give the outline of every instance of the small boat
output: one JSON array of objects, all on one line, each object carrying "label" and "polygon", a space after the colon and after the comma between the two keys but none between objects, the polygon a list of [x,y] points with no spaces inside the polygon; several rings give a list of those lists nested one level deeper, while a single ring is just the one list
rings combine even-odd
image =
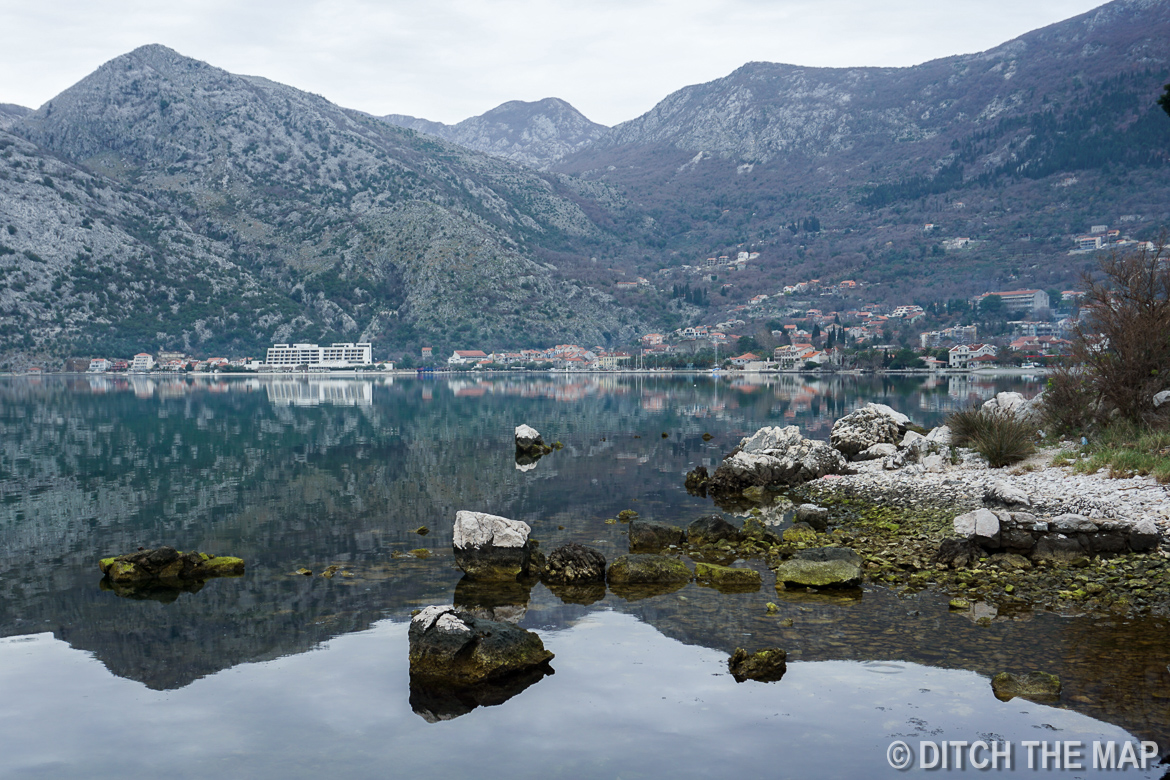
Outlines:
[{"label": "small boat", "polygon": [[1020,367],[1023,369],[1035,369],[1039,367],[1036,363],[1032,362],[1023,362]]}]

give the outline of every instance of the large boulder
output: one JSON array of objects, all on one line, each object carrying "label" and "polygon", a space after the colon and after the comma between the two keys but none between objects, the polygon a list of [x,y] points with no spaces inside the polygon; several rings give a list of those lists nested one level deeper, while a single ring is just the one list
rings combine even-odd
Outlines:
[{"label": "large boulder", "polygon": [[845,587],[854,587],[859,585],[861,580],[861,570],[858,564],[850,560],[841,559],[833,560],[810,560],[798,558],[794,558],[781,562],[775,569],[776,581],[785,585],[822,588]]},{"label": "large boulder", "polygon": [[905,433],[911,423],[910,418],[906,415],[895,410],[887,405],[869,402],[865,408],[877,411],[893,419],[899,428],[899,433]]},{"label": "large boulder", "polygon": [[649,554],[631,554],[618,557],[610,566],[607,573],[607,579],[610,584],[625,585],[642,585],[677,584],[689,582],[693,576],[690,570],[679,558]]},{"label": "large boulder", "polygon": [[999,393],[993,398],[985,402],[981,408],[985,412],[1013,416],[1022,421],[1033,423],[1039,426],[1042,422],[1043,408],[1043,393],[1039,394],[1031,399],[1026,399],[1021,393],[1006,391]]},{"label": "large boulder", "polygon": [[456,687],[466,686],[509,675],[547,663],[555,656],[545,649],[541,640],[536,634],[507,623],[480,619],[447,606],[428,606],[412,619],[408,632],[411,679],[434,685]]},{"label": "large boulder", "polygon": [[530,528],[526,523],[484,513],[469,511],[457,511],[453,536],[453,548],[457,566],[471,578],[485,580],[515,580],[518,576],[529,573],[534,545],[529,538]]},{"label": "large boulder", "polygon": [[663,523],[638,519],[630,520],[628,528],[628,537],[630,552],[656,552],[672,545],[680,546],[686,542],[686,532],[679,527]]},{"label": "large boulder", "polygon": [[744,648],[737,648],[729,659],[729,671],[738,684],[750,679],[762,682],[772,682],[780,680],[786,672],[786,651],[778,648],[772,648],[749,653]]},{"label": "large boulder", "polygon": [[606,575],[606,560],[603,554],[596,550],[576,543],[569,543],[552,551],[549,555],[541,578],[546,584],[567,585],[580,585],[597,582],[604,582]]},{"label": "large boulder", "polygon": [[715,493],[726,492],[740,492],[751,486],[796,485],[830,474],[847,473],[847,463],[840,453],[823,442],[803,438],[797,426],[762,428],[750,437],[745,437],[734,451],[724,459],[708,482],[707,489]]},{"label": "large boulder", "polygon": [[954,532],[958,535],[972,540],[981,546],[994,549],[999,547],[1000,541],[1001,523],[997,514],[987,509],[978,509],[956,516],[953,521]]},{"label": "large boulder", "polygon": [[839,419],[834,423],[830,436],[831,446],[846,457],[851,458],[877,444],[897,444],[900,437],[899,423],[888,414],[872,405],[870,405],[849,414]]},{"label": "large boulder", "polygon": [[197,552],[181,552],[165,546],[99,560],[99,569],[113,583],[122,585],[163,584],[189,583],[222,576],[238,576],[244,574],[245,566],[243,559],[226,556],[218,556]]},{"label": "large boulder", "polygon": [[741,530],[719,515],[710,515],[697,519],[687,526],[687,538],[690,544],[699,546],[718,543],[724,541],[735,543],[742,541],[743,536]]}]

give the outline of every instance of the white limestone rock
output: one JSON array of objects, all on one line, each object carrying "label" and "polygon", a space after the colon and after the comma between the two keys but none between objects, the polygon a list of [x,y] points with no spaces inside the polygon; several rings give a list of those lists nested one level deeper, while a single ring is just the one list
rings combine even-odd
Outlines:
[{"label": "white limestone rock", "polygon": [[869,406],[858,410],[837,420],[833,426],[830,437],[830,442],[833,448],[850,458],[876,444],[883,443],[896,444],[900,435],[900,428],[897,421],[883,411]]}]

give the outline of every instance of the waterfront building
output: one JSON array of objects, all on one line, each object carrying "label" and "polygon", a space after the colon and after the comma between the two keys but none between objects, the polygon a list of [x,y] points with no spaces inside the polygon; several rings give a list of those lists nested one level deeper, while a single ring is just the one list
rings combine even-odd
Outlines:
[{"label": "waterfront building", "polygon": [[148,353],[137,353],[134,357],[130,367],[130,371],[149,371],[153,369],[155,365],[154,357]]},{"label": "waterfront building", "polygon": [[299,343],[297,344],[276,344],[268,349],[265,363],[270,367],[291,368],[302,366],[313,368],[348,368],[373,364],[371,343],[334,343],[329,346],[320,346],[316,344]]}]

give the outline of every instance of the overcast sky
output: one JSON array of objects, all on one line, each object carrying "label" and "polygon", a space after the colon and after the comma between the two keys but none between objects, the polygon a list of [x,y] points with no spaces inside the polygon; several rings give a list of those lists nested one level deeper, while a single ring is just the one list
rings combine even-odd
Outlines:
[{"label": "overcast sky", "polygon": [[402,113],[452,123],[512,99],[531,100],[554,96],[566,99],[593,120],[610,125],[638,116],[677,88],[722,77],[749,60],[816,66],[909,65],[944,56],[985,50],[1031,30],[1074,16],[1101,4],[1100,0],[545,0],[21,0],[0,0],[0,101],[37,107],[108,60],[146,43],[159,43],[233,72],[259,75],[322,95],[336,103],[375,114]]}]

